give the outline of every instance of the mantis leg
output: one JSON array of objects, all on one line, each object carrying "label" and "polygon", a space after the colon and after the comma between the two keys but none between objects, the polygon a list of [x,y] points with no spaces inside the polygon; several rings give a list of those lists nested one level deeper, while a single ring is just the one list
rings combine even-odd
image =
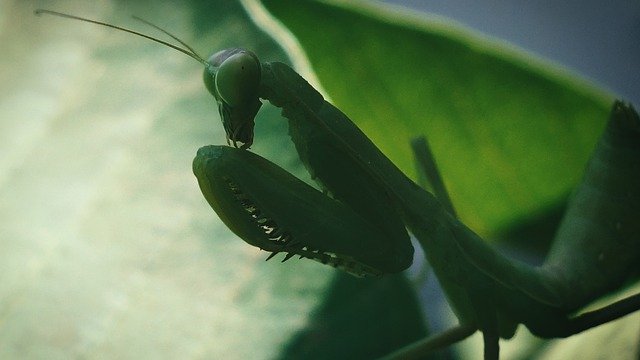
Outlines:
[{"label": "mantis leg", "polygon": [[490,325],[486,326],[481,330],[483,338],[484,350],[484,360],[499,360],[499,341],[500,337],[498,332],[497,317],[496,311],[490,307],[485,305],[477,310],[482,322]]},{"label": "mantis leg", "polygon": [[404,359],[422,359],[430,352],[443,348],[465,339],[477,331],[477,330],[474,326],[464,325],[460,325],[435,335],[426,338],[408,345],[382,358],[381,360]]},{"label": "mantis leg", "polygon": [[487,331],[483,332],[484,352],[484,360],[499,360],[499,337],[497,332],[492,332]]},{"label": "mantis leg", "polygon": [[634,312],[640,310],[640,293],[638,293],[599,309],[581,314],[573,318],[567,320],[565,326],[560,327],[556,327],[549,332],[540,333],[539,336],[550,337],[568,337],[590,329],[618,319]]},{"label": "mantis leg", "polygon": [[457,217],[454,207],[437,166],[435,159],[425,136],[421,136],[413,139],[412,138],[411,145],[416,161],[420,175],[425,176],[433,191],[436,197],[442,205],[449,213],[455,217]]}]

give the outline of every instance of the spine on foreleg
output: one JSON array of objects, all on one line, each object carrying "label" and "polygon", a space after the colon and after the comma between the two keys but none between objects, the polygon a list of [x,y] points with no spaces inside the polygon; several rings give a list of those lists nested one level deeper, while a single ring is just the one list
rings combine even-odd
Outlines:
[{"label": "spine on foreleg", "polygon": [[569,202],[567,211],[557,233],[556,238],[542,269],[550,276],[559,280],[559,284],[566,293],[565,299],[569,299],[565,306],[568,310],[577,309],[605,293],[617,288],[640,270],[640,118],[631,106],[620,102],[614,102],[609,121],[588,164],[583,181],[574,192]]}]

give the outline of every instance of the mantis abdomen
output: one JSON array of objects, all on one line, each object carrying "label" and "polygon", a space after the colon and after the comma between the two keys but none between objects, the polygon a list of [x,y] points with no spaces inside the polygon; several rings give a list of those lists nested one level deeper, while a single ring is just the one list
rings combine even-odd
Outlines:
[{"label": "mantis abdomen", "polygon": [[588,164],[582,183],[575,190],[546,261],[543,266],[546,276],[556,278],[564,291],[565,307],[573,311],[603,294],[617,288],[640,270],[640,166],[640,120],[635,112],[618,101],[613,107],[611,118]]}]

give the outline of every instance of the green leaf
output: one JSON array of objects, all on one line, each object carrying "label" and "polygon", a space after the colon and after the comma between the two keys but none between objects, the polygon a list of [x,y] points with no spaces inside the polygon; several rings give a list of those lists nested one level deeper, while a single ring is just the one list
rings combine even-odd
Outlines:
[{"label": "green leaf", "polygon": [[[308,314],[323,303],[336,271],[311,261],[263,262],[268,254],[246,245],[224,226],[203,198],[190,167],[199,146],[224,143],[225,137],[214,100],[202,84],[202,65],[170,49],[124,33],[89,24],[47,16],[33,16],[34,4],[15,1],[0,4],[1,44],[0,65],[0,358],[219,358],[256,359],[277,357],[298,331],[306,330]],[[232,46],[243,46],[256,52],[264,60],[287,60],[277,46],[251,23],[238,3],[225,1],[157,2],[149,3],[106,1],[91,4],[79,1],[53,5],[42,1],[42,6],[129,27],[164,38],[160,33],[130,18],[133,13],[160,25],[202,52],[201,56]],[[287,134],[287,125],[274,107],[264,106],[258,117],[255,150],[298,174],[304,173]],[[417,306],[405,307],[407,316],[421,324]],[[367,346],[368,342],[385,340],[362,339],[358,346]]]},{"label": "green leaf", "polygon": [[264,4],[295,36],[324,88],[334,103],[355,121],[398,166],[409,174],[415,174],[409,139],[422,133],[427,136],[458,212],[465,223],[483,235],[493,234],[528,216],[545,211],[547,207],[563,200],[580,178],[583,168],[607,117],[612,98],[559,70],[495,40],[489,40],[445,21],[388,9],[365,2],[276,0],[264,0]]}]

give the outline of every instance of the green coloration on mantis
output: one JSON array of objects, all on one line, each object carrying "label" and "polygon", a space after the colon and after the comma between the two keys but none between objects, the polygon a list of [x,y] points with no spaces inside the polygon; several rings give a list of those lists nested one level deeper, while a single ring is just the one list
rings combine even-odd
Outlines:
[{"label": "green coloration on mantis", "polygon": [[[511,338],[521,322],[534,334],[543,338],[566,337],[616,319],[640,308],[640,294],[631,297],[595,311],[576,316],[571,315],[592,301],[620,287],[637,273],[640,260],[640,184],[637,173],[640,168],[640,120],[633,108],[619,102],[614,103],[609,123],[591,160],[582,185],[576,190],[554,244],[544,265],[534,267],[503,257],[463,224],[432,195],[416,185],[389,161],[345,115],[323,99],[321,95],[288,66],[280,63],[263,63],[259,96],[282,108],[282,115],[288,119],[291,137],[302,160],[314,178],[337,199],[369,221],[368,227],[378,227],[389,233],[399,230],[395,220],[400,219],[419,240],[460,322],[460,326],[402,350],[391,356],[400,358],[421,357],[426,352],[465,338],[477,330],[483,332],[486,359],[499,358],[498,338]],[[199,163],[221,161],[200,152],[194,161],[194,170],[206,198],[222,218],[227,214],[214,200],[218,194],[209,187],[220,181],[212,171],[203,171]],[[276,188],[262,189],[263,181],[259,177],[246,186],[253,200],[266,203],[287,202],[297,198],[304,202],[302,193],[294,189],[272,196]],[[339,257],[359,255],[335,250],[341,243],[330,238],[316,239],[311,236],[303,239],[293,238],[299,244],[324,242],[323,249]],[[402,236],[388,236],[387,241],[394,250],[388,258],[394,265],[398,254],[412,254],[408,240]],[[304,223],[304,228],[324,229],[327,223],[295,211],[282,211]],[[253,238],[242,237],[248,242],[266,250],[270,241],[256,243]],[[384,214],[392,225],[382,228]],[[269,171],[281,172],[274,164]],[[276,250],[287,252],[285,245]]]},{"label": "green coloration on mantis", "polygon": [[[345,270],[357,276],[376,275],[401,271],[410,265],[412,260],[411,253],[398,252],[394,261],[394,250],[385,235],[346,205],[325,195],[261,157],[250,152],[225,146],[208,146],[200,149],[192,165],[205,198],[231,230],[250,244],[272,253],[271,257],[280,252],[287,252],[283,262],[295,255],[316,260]],[[323,226],[312,226],[319,221]],[[270,196],[266,198],[262,195],[268,192]],[[280,200],[272,202],[271,197]]]},{"label": "green coloration on mantis", "polygon": [[[287,65],[280,63],[260,63],[255,55],[241,48],[217,52],[207,62],[180,40],[166,33],[185,46],[187,50],[153,39],[187,54],[205,65],[205,84],[217,101],[228,141],[241,150],[223,146],[208,146],[200,149],[193,163],[193,169],[205,198],[227,226],[249,244],[277,254],[287,253],[283,261],[298,255],[338,267],[359,276],[398,272],[410,266],[413,250],[404,225],[409,228],[421,244],[460,322],[458,327],[411,345],[393,354],[389,358],[421,358],[429,351],[460,341],[478,330],[483,333],[486,359],[498,359],[499,353],[498,338],[511,338],[521,322],[534,334],[545,338],[566,337],[619,318],[640,309],[640,293],[595,311],[573,316],[576,312],[590,302],[619,288],[638,274],[640,258],[640,119],[632,107],[619,102],[614,103],[609,122],[591,159],[582,183],[575,191],[550,253],[542,266],[534,267],[505,258],[488,245],[456,218],[444,195],[439,195],[443,203],[408,179],[344,114],[323,99],[319,93]],[[261,104],[258,98],[268,99],[289,121],[289,132],[303,163],[329,196],[314,189],[268,161],[246,150],[253,142],[253,120]],[[48,13],[101,24],[149,38],[145,35],[104,23],[39,9],[36,13]]]}]

